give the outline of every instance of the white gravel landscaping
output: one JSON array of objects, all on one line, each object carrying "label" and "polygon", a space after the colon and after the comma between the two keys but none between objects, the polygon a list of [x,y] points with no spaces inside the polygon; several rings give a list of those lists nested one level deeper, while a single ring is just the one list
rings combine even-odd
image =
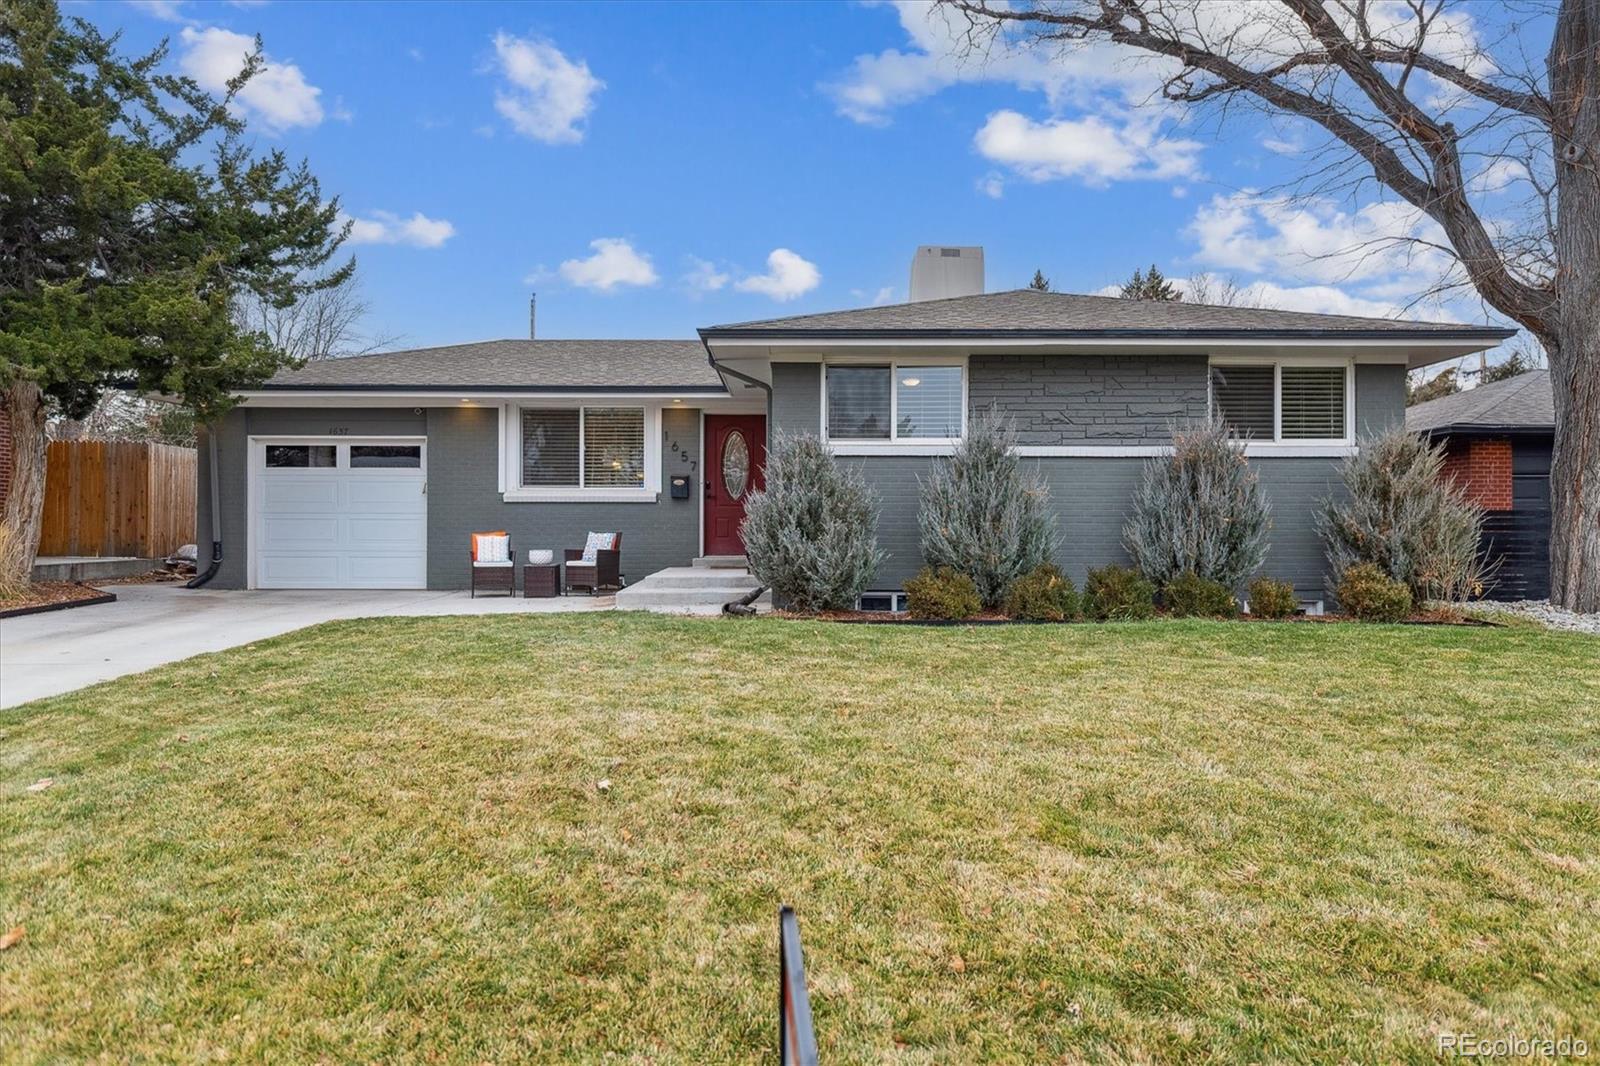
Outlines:
[{"label": "white gravel landscaping", "polygon": [[1569,630],[1600,635],[1600,613],[1580,613],[1551,605],[1548,600],[1526,600],[1501,603],[1477,602],[1466,606],[1479,611],[1487,610],[1516,614],[1539,622],[1553,629]]}]

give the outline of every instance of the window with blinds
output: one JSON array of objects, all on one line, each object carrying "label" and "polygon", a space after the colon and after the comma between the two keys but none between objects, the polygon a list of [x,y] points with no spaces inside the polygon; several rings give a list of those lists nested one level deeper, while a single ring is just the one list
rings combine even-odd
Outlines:
[{"label": "window with blinds", "polygon": [[1284,365],[1281,369],[1281,440],[1342,440],[1346,434],[1346,371],[1344,367],[1309,367]]},{"label": "window with blinds", "polygon": [[1211,388],[1214,415],[1243,437],[1272,441],[1275,434],[1274,396],[1275,392],[1273,365],[1214,365],[1211,369]]},{"label": "window with blinds", "polygon": [[521,413],[522,459],[522,485],[526,487],[545,486],[575,487],[579,485],[579,445],[580,411],[576,409],[525,409]]},{"label": "window with blinds", "polygon": [[585,487],[641,487],[645,479],[644,450],[644,413],[642,408],[584,408],[583,413],[583,483]]},{"label": "window with blinds", "polygon": [[828,366],[826,370],[827,436],[834,440],[888,440],[891,434],[890,390],[891,368],[887,366]]},{"label": "window with blinds", "polygon": [[962,390],[962,368],[958,366],[938,366],[924,367],[897,365],[895,369],[896,436],[900,438],[956,438],[961,436]]},{"label": "window with blinds", "polygon": [[645,484],[645,421],[643,407],[591,407],[583,408],[521,409],[522,459],[522,487],[608,488],[639,488]]}]

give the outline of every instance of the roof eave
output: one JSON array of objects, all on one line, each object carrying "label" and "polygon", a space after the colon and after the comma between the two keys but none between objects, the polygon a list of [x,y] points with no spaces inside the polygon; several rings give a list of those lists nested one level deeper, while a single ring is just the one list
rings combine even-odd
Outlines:
[{"label": "roof eave", "polygon": [[1492,344],[1514,337],[1517,331],[1495,328],[1382,330],[1350,329],[1187,329],[1165,330],[1131,329],[862,329],[838,328],[787,329],[711,327],[698,330],[703,343],[733,340],[822,340],[961,339],[1003,341],[1016,339],[1035,340],[1123,339],[1156,340],[1377,340],[1401,342],[1434,341],[1480,341]]},{"label": "roof eave", "polygon": [[1431,435],[1481,434],[1500,434],[1505,435],[1554,433],[1554,423],[1469,423],[1457,422],[1437,426],[1418,428],[1407,427],[1413,432]]},{"label": "roof eave", "polygon": [[627,385],[605,384],[565,385],[513,385],[486,383],[475,384],[289,383],[268,383],[251,390],[241,390],[241,394],[314,392],[319,393],[358,393],[389,392],[411,394],[447,394],[455,392],[557,394],[577,393],[588,394],[617,393],[707,395],[722,395],[727,391],[723,385]]}]

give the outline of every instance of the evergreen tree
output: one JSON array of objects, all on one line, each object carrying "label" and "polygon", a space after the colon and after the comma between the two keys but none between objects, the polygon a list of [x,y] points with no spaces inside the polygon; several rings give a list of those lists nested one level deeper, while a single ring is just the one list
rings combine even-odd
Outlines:
[{"label": "evergreen tree", "polygon": [[1486,384],[1509,379],[1539,368],[1535,359],[1520,351],[1513,351],[1508,357],[1499,363],[1488,365],[1483,371],[1480,377],[1480,384]]},{"label": "evergreen tree", "polygon": [[1407,407],[1430,400],[1456,394],[1462,391],[1455,368],[1448,368],[1433,377],[1415,384],[1407,378],[1407,399]]},{"label": "evergreen tree", "polygon": [[1051,291],[1051,285],[1049,279],[1044,275],[1041,270],[1036,269],[1035,273],[1029,287],[1030,288],[1037,291],[1047,292]]},{"label": "evergreen tree", "polygon": [[1013,581],[1051,559],[1056,543],[1056,524],[1048,506],[1049,490],[1035,464],[1025,469],[1017,452],[1014,425],[991,409],[972,418],[968,431],[947,460],[936,463],[930,475],[922,481],[919,523],[924,560],[932,567],[946,566],[973,579],[985,608],[1000,605]]},{"label": "evergreen tree", "polygon": [[264,335],[238,327],[232,314],[236,299],[248,292],[279,307],[346,279],[355,265],[328,266],[343,239],[337,199],[325,198],[305,164],[292,165],[280,150],[256,155],[243,142],[241,121],[228,110],[231,100],[262,67],[259,43],[219,101],[188,78],[159,72],[167,56],[167,43],[138,58],[119,54],[117,41],[80,18],[63,19],[53,0],[6,0],[0,7],[0,231],[7,251],[0,259],[0,395],[14,434],[13,483],[0,522],[23,548],[0,566],[22,582],[31,568],[42,515],[47,414],[82,419],[105,392],[118,389],[175,396],[202,421],[226,411],[232,393],[264,381],[288,360]]},{"label": "evergreen tree", "polygon": [[1136,269],[1132,276],[1121,288],[1120,297],[1130,299],[1168,301],[1182,301],[1182,295],[1175,286],[1167,280],[1156,265],[1152,264],[1147,275]]},{"label": "evergreen tree", "polygon": [[779,435],[769,449],[765,471],[765,489],[747,495],[742,533],[750,570],[762,584],[770,586],[777,604],[803,611],[850,610],[887,556],[876,545],[877,502],[858,467],[842,468],[825,444],[812,434]]},{"label": "evergreen tree", "polygon": [[1210,421],[1172,430],[1172,455],[1149,460],[1134,496],[1132,512],[1124,527],[1124,544],[1140,571],[1162,588],[1185,574],[1220,583],[1231,591],[1262,565],[1268,549],[1269,505],[1246,456],[1244,445],[1221,421]]}]

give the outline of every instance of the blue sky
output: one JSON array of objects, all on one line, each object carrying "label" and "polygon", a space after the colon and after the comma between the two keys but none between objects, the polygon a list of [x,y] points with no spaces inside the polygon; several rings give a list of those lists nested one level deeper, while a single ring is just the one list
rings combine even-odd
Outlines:
[{"label": "blue sky", "polygon": [[[304,158],[357,224],[353,251],[372,310],[368,328],[416,346],[525,334],[527,293],[538,290],[541,337],[688,337],[700,325],[905,299],[910,256],[918,243],[982,244],[990,290],[1021,286],[1041,267],[1059,290],[1096,292],[1153,261],[1174,277],[1208,271],[1253,286],[1265,304],[1352,313],[1395,314],[1439,266],[1385,254],[1356,267],[1345,253],[1357,241],[1388,231],[1422,232],[1415,214],[1391,204],[1330,199],[1295,208],[1263,192],[1304,165],[1306,132],[1253,117],[1221,125],[1139,105],[1155,74],[1105,52],[1063,63],[1025,54],[965,65],[948,56],[949,29],[917,5],[814,4],[632,5],[183,3],[167,1],[68,5],[140,50],[171,37],[174,67],[215,83],[236,61],[243,35],[261,34],[271,66],[241,106],[253,137]],[[1416,309],[1422,317],[1482,318],[1469,300]]]}]

